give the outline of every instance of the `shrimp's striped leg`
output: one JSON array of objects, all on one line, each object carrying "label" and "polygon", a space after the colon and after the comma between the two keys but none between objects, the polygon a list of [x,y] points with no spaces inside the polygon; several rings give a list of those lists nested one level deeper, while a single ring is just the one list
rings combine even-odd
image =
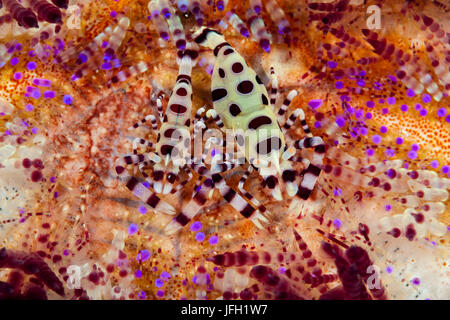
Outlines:
[{"label": "shrimp's striped leg", "polygon": [[161,124],[163,121],[163,113],[162,100],[164,92],[162,91],[158,91],[160,92],[154,93],[153,92],[152,97],[151,101],[154,103],[156,102],[157,111],[158,113],[158,117]]},{"label": "shrimp's striped leg", "polygon": [[154,209],[161,212],[172,215],[175,214],[175,209],[171,205],[164,201],[159,198],[155,192],[147,188],[144,184],[140,182],[134,177],[129,175],[124,167],[119,165],[115,167],[116,172],[119,177],[121,181],[123,181],[128,189],[138,198],[142,200],[145,204]]},{"label": "shrimp's striped leg", "polygon": [[116,169],[117,167],[117,166],[124,167],[128,165],[134,165],[145,161],[147,159],[146,158],[144,154],[134,154],[130,155],[127,155],[117,159],[116,164]]},{"label": "shrimp's striped leg", "polygon": [[296,108],[289,117],[285,124],[283,125],[283,129],[288,130],[289,130],[297,119],[300,119],[300,122],[305,133],[307,137],[312,137],[312,134],[308,125],[305,119],[305,115],[303,110],[300,108]]},{"label": "shrimp's striped leg", "polygon": [[230,170],[234,168],[236,165],[237,160],[235,161],[224,161],[220,163],[218,163],[219,160],[217,159],[222,158],[221,155],[218,155],[213,158],[213,163],[211,167],[212,168],[211,171],[215,173],[222,173]]},{"label": "shrimp's striped leg", "polygon": [[207,201],[207,195],[214,185],[212,180],[208,177],[196,190],[196,192],[193,197],[189,202],[175,218],[166,226],[165,231],[168,234],[172,234],[176,232],[189,223],[191,219],[195,217]]},{"label": "shrimp's striped leg", "polygon": [[219,173],[212,174],[212,181],[214,182],[214,186],[218,189],[223,198],[237,211],[244,217],[251,220],[258,228],[262,228],[262,223],[268,223],[268,219],[264,216],[268,212],[262,212],[256,209],[240,195],[230,187],[227,184],[223,178]]},{"label": "shrimp's striped leg", "polygon": [[259,211],[264,212],[266,216],[270,216],[272,215],[267,209],[264,205],[260,204],[260,203],[257,199],[244,189],[244,184],[248,177],[251,173],[253,170],[253,166],[249,166],[249,167],[245,172],[241,178],[239,182],[238,187],[239,190],[243,196],[245,198],[256,206],[257,206]]},{"label": "shrimp's striped leg", "polygon": [[157,131],[158,129],[158,125],[156,119],[156,117],[152,115],[147,115],[146,117],[137,122],[132,125],[134,126],[129,127],[129,130],[138,128],[142,125],[146,124],[150,119],[152,130]]},{"label": "shrimp's striped leg", "polygon": [[270,88],[271,86],[270,93],[270,104],[271,104],[274,109],[276,105],[276,101],[278,97],[278,79],[275,73],[274,68],[273,66],[271,67],[270,68],[271,81]]},{"label": "shrimp's striped leg", "polygon": [[292,101],[298,94],[299,93],[295,90],[291,90],[288,94],[280,108],[277,115],[278,120],[280,123],[284,123],[284,116],[288,108]]},{"label": "shrimp's striped leg", "polygon": [[193,176],[191,171],[188,170],[187,175],[188,173],[188,177],[182,181],[177,185],[173,188],[172,189],[170,193],[174,194],[178,192],[190,181],[191,181]]},{"label": "shrimp's striped leg", "polygon": [[205,106],[203,107],[198,109],[194,117],[193,125],[194,127],[194,141],[196,141],[196,137],[198,136],[201,131],[202,133],[205,128],[206,130],[206,127],[204,119],[203,120],[202,115],[205,110]]},{"label": "shrimp's striped leg", "polygon": [[138,145],[139,145],[146,148],[148,150],[153,150],[154,148],[154,144],[151,142],[142,138],[135,138],[133,141],[133,154],[137,154]]},{"label": "shrimp's striped leg", "polygon": [[224,125],[223,121],[220,118],[218,114],[214,109],[209,109],[206,114],[208,118],[213,120],[220,129],[223,129]]},{"label": "shrimp's striped leg", "polygon": [[298,191],[297,196],[304,200],[307,200],[312,192],[321,171],[321,167],[323,166],[323,161],[325,150],[325,145],[322,138],[313,136],[315,137],[308,137],[301,140],[297,140],[294,144],[294,147],[298,149],[309,148],[314,148],[314,154],[312,162],[308,166],[305,171]]}]

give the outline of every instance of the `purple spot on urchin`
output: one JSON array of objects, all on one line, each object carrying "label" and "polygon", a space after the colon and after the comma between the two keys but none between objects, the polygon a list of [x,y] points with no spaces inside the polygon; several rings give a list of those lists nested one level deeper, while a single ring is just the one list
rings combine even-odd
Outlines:
[{"label": "purple spot on urchin", "polygon": [[198,242],[202,242],[205,238],[205,234],[201,232],[198,232],[195,237],[195,238]]},{"label": "purple spot on urchin", "polygon": [[437,168],[439,167],[439,162],[436,160],[432,160],[430,163],[431,167],[436,169]]},{"label": "purple spot on urchin", "polygon": [[374,108],[375,104],[373,101],[367,101],[366,104],[367,107],[370,108]]},{"label": "purple spot on urchin", "polygon": [[366,127],[362,127],[359,129],[359,133],[364,136],[368,134],[368,129]]},{"label": "purple spot on urchin", "polygon": [[403,144],[404,141],[402,137],[398,137],[397,139],[396,137],[396,143],[399,145]]},{"label": "purple spot on urchin", "polygon": [[391,105],[395,104],[396,103],[396,99],[393,97],[388,97],[387,99],[387,103]]},{"label": "purple spot on urchin", "polygon": [[216,245],[218,242],[218,236],[211,236],[209,240],[209,243],[212,245]]},{"label": "purple spot on urchin", "polygon": [[393,272],[393,267],[392,266],[388,266],[386,269],[386,272],[389,274]]},{"label": "purple spot on urchin", "polygon": [[383,133],[387,133],[388,129],[386,126],[381,126],[380,128],[380,132]]},{"label": "purple spot on urchin", "polygon": [[142,271],[140,270],[136,270],[134,274],[136,278],[141,278],[142,276]]},{"label": "purple spot on urchin", "polygon": [[32,98],[37,99],[39,99],[41,97],[41,93],[39,89],[35,89],[37,90],[33,90],[32,94]]},{"label": "purple spot on urchin", "polygon": [[73,100],[72,96],[68,95],[64,95],[63,98],[63,102],[68,105],[72,104]]},{"label": "purple spot on urchin", "polygon": [[159,278],[155,280],[155,285],[157,288],[161,288],[164,284],[163,280]]},{"label": "purple spot on urchin", "polygon": [[422,97],[422,101],[425,103],[429,103],[431,100],[431,98],[429,94],[424,94]]},{"label": "purple spot on urchin", "polygon": [[36,69],[36,63],[33,61],[31,61],[27,63],[27,68],[28,70],[32,70]]},{"label": "purple spot on urchin", "polygon": [[147,212],[147,211],[146,207],[142,206],[139,207],[139,212],[142,214],[146,214]]},{"label": "purple spot on urchin", "polygon": [[409,151],[408,154],[408,158],[409,158],[413,160],[417,158],[417,152],[413,151]]},{"label": "purple spot on urchin", "polygon": [[19,58],[15,57],[14,57],[10,60],[10,64],[13,66],[17,65],[19,62]]},{"label": "purple spot on urchin", "polygon": [[341,127],[341,128],[345,126],[346,122],[342,117],[338,117],[336,120],[336,124],[340,127]]},{"label": "purple spot on urchin", "polygon": [[137,254],[137,256],[136,260],[139,261],[143,262],[149,259],[151,255],[149,251],[146,249],[145,249],[141,251]]},{"label": "purple spot on urchin", "polygon": [[108,62],[104,63],[101,65],[101,67],[104,71],[105,70],[110,70],[112,67],[112,65]]},{"label": "purple spot on urchin", "polygon": [[45,91],[44,94],[44,98],[49,99],[53,99],[55,96],[55,92],[53,91]]},{"label": "purple spot on urchin", "polygon": [[201,222],[197,221],[195,222],[191,225],[190,230],[196,232],[201,230],[202,229],[202,225]]},{"label": "purple spot on urchin", "polygon": [[339,219],[335,219],[333,220],[333,224],[338,230],[342,225],[342,221]]},{"label": "purple spot on urchin", "polygon": [[391,81],[395,83],[397,80],[398,79],[394,76],[390,75],[388,77]]},{"label": "purple spot on urchin", "polygon": [[406,93],[408,97],[414,97],[415,95],[415,93],[412,89],[408,89]]},{"label": "purple spot on urchin", "polygon": [[443,173],[446,174],[450,171],[450,167],[446,165],[444,165],[441,170],[442,170]]},{"label": "purple spot on urchin", "polygon": [[417,144],[412,144],[411,150],[412,149],[414,151],[418,151],[420,148],[421,147]]},{"label": "purple spot on urchin", "polygon": [[335,84],[336,89],[342,89],[344,86],[343,82],[341,81],[336,81]]},{"label": "purple spot on urchin", "polygon": [[323,101],[320,99],[313,99],[308,102],[308,104],[311,108],[316,109],[320,107],[322,105]]},{"label": "purple spot on urchin", "polygon": [[446,109],[444,108],[440,108],[437,112],[437,116],[440,117],[442,117],[446,115]]},{"label": "purple spot on urchin", "polygon": [[138,226],[136,224],[133,223],[129,226],[128,230],[128,234],[131,235],[135,234],[138,230]]},{"label": "purple spot on urchin", "polygon": [[408,111],[409,107],[407,105],[403,104],[401,107],[401,111],[406,112]]},{"label": "purple spot on urchin", "polygon": [[361,109],[357,109],[359,110],[356,110],[355,114],[355,118],[357,119],[361,119],[363,117],[364,113],[365,112]]},{"label": "purple spot on urchin", "polygon": [[334,196],[338,197],[342,195],[342,190],[339,188],[335,187],[333,191]]},{"label": "purple spot on urchin", "polygon": [[424,108],[420,110],[419,114],[422,116],[426,116],[428,113],[428,111]]},{"label": "purple spot on urchin", "polygon": [[334,61],[328,61],[328,67],[334,69],[332,68],[336,68],[337,67],[337,63]]},{"label": "purple spot on urchin", "polygon": [[422,109],[422,105],[418,103],[418,104],[415,105],[415,110],[420,111],[418,110]]},{"label": "purple spot on urchin", "polygon": [[392,208],[393,207],[389,204],[387,204],[386,206],[385,204],[385,209],[386,211],[390,211]]},{"label": "purple spot on urchin", "polygon": [[412,283],[415,285],[419,285],[420,283],[420,279],[416,277],[412,279]]},{"label": "purple spot on urchin", "polygon": [[373,135],[372,137],[372,141],[376,144],[379,144],[380,143],[382,139],[381,136],[377,135]]},{"label": "purple spot on urchin", "polygon": [[374,154],[374,150],[372,149],[367,149],[366,151],[366,155],[369,157],[373,156]]},{"label": "purple spot on urchin", "polygon": [[369,111],[368,114],[367,112],[365,116],[366,118],[367,119],[371,119],[372,117],[372,115]]}]

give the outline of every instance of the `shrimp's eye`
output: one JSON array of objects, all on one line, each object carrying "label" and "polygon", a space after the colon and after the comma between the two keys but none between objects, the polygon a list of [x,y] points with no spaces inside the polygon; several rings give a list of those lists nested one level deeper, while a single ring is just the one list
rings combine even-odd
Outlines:
[{"label": "shrimp's eye", "polygon": [[170,183],[176,182],[175,181],[176,179],[176,175],[172,173],[167,173],[166,180]]}]

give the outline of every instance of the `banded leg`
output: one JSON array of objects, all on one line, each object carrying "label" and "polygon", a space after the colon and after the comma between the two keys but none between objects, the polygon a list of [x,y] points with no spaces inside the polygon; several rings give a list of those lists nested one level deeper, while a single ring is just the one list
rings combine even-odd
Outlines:
[{"label": "banded leg", "polygon": [[278,79],[275,74],[273,66],[271,68],[270,66],[271,82],[270,88],[271,86],[270,93],[270,103],[273,109],[274,109],[276,105],[276,101],[278,97]]},{"label": "banded leg", "polygon": [[224,126],[224,124],[220,118],[218,114],[214,109],[210,109],[209,111],[208,109],[207,116],[208,118],[213,120],[220,129],[222,130]]},{"label": "banded leg", "polygon": [[284,116],[288,108],[292,101],[298,94],[299,93],[295,90],[291,90],[288,94],[280,108],[277,115],[278,120],[280,123],[284,123]]},{"label": "banded leg", "polygon": [[132,155],[127,155],[117,159],[116,164],[116,169],[118,165],[119,166],[124,167],[128,165],[135,165],[143,162],[147,159],[146,158],[144,154],[134,154]]},{"label": "banded leg", "polygon": [[202,106],[204,107],[198,109],[195,115],[193,123],[194,129],[194,142],[200,131],[201,130],[202,131],[207,128],[206,127],[204,119],[202,116],[202,115],[205,110],[205,106]]},{"label": "banded leg", "polygon": [[244,184],[248,177],[251,173],[253,171],[254,167],[250,165],[241,178],[239,182],[238,187],[239,190],[243,196],[245,198],[250,202],[257,206],[259,211],[261,212],[265,212],[266,217],[267,216],[271,216],[272,214],[268,211],[264,205],[260,204],[260,202],[244,189]]},{"label": "banded leg", "polygon": [[217,173],[212,175],[212,181],[214,182],[214,186],[218,189],[223,198],[237,211],[244,217],[251,220],[258,228],[262,229],[261,223],[268,223],[268,219],[264,216],[268,212],[261,211],[256,209],[241,196],[235,191],[230,187],[227,184],[221,175]]},{"label": "banded leg", "polygon": [[164,122],[163,121],[163,113],[162,102],[160,98],[157,98],[156,101],[157,109],[159,117],[160,123]]},{"label": "banded leg", "polygon": [[297,196],[304,200],[307,200],[312,192],[321,171],[321,167],[323,166],[323,161],[325,150],[325,145],[322,139],[314,136],[302,139],[303,140],[298,140],[294,143],[294,147],[300,150],[304,148],[314,148],[314,154],[313,159],[306,169],[298,191]]},{"label": "banded leg", "polygon": [[[189,170],[187,171],[188,177],[182,181],[172,189],[170,193],[173,194],[177,193],[178,192],[190,181],[191,181],[193,176],[191,171]],[[195,188],[194,190],[196,190]]]},{"label": "banded leg", "polygon": [[296,108],[289,117],[288,119],[283,126],[283,129],[288,130],[290,129],[297,119],[300,119],[300,122],[305,133],[307,137],[312,137],[312,134],[307,123],[305,119],[305,115],[303,110],[299,108]]},{"label": "banded leg", "polygon": [[189,202],[182,210],[165,228],[165,232],[168,234],[172,234],[176,232],[189,223],[191,219],[195,217],[207,201],[207,196],[210,191],[214,186],[213,182],[211,178],[207,178],[197,189],[193,197]]},{"label": "banded leg", "polygon": [[115,168],[117,174],[121,181],[123,181],[128,189],[138,198],[142,200],[145,204],[154,209],[161,212],[172,215],[175,214],[175,209],[171,205],[166,202],[162,200],[157,196],[156,192],[152,191],[146,187],[143,183],[139,182],[135,177],[129,175],[126,170],[124,166],[117,165]]},{"label": "banded leg", "polygon": [[151,142],[142,138],[135,138],[133,141],[133,154],[138,154],[137,151],[137,149],[139,148],[139,144],[141,147],[145,147],[148,150],[153,150],[154,144]]}]

